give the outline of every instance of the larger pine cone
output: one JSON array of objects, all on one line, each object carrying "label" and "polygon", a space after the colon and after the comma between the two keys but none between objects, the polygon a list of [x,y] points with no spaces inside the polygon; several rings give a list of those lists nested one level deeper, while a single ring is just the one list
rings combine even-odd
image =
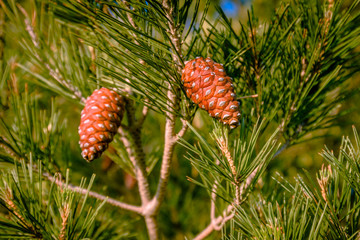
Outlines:
[{"label": "larger pine cone", "polygon": [[215,62],[209,58],[198,57],[195,59],[187,62],[183,70],[182,79],[187,95],[191,100],[209,113],[213,117],[218,119],[232,128],[238,127],[240,114],[238,109],[239,105],[234,90],[231,77],[227,76],[226,72],[221,64]]},{"label": "larger pine cone", "polygon": [[91,96],[87,98],[84,108],[81,113],[81,120],[79,128],[80,142],[80,146],[82,150],[82,155],[85,160],[91,161],[101,156],[101,155],[107,148],[109,143],[113,140],[113,136],[115,135],[123,117],[124,107],[124,103],[122,97],[115,92],[106,88],[102,88],[98,90],[95,90]]}]

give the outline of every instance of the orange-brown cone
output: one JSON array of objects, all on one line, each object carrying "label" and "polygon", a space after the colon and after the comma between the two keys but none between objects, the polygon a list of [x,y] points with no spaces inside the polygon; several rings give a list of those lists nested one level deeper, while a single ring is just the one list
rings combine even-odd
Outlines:
[{"label": "orange-brown cone", "polygon": [[106,88],[102,88],[98,90],[95,90],[91,96],[87,98],[84,108],[81,113],[81,119],[79,129],[80,140],[79,143],[82,150],[82,156],[86,161],[91,161],[101,156],[101,155],[107,148],[109,143],[113,140],[113,136],[115,135],[123,117],[124,107],[123,98],[115,92]]},{"label": "orange-brown cone", "polygon": [[213,117],[218,119],[225,124],[233,128],[237,127],[239,124],[240,111],[238,110],[239,106],[233,86],[231,77],[227,76],[226,72],[221,64],[215,62],[209,58],[196,57],[198,58],[187,62],[183,70],[182,77],[183,84],[187,95],[191,100],[209,113]]}]

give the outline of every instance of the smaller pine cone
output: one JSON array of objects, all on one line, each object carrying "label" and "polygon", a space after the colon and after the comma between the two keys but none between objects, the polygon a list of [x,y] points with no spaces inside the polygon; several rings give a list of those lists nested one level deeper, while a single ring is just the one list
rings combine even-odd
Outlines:
[{"label": "smaller pine cone", "polygon": [[98,90],[95,90],[91,96],[87,98],[84,108],[81,113],[81,119],[79,129],[80,140],[79,143],[82,150],[82,156],[86,161],[91,161],[101,156],[101,155],[107,148],[109,143],[113,140],[113,136],[115,135],[123,117],[124,107],[124,102],[122,97],[115,92],[106,88],[102,88]]},{"label": "smaller pine cone", "polygon": [[196,59],[187,62],[183,70],[182,77],[182,81],[187,95],[191,100],[209,113],[211,117],[217,118],[225,124],[230,126],[232,128],[236,128],[239,124],[240,113],[238,109],[240,105],[236,99],[232,82],[232,78],[227,75],[222,65],[208,58],[197,57]]}]

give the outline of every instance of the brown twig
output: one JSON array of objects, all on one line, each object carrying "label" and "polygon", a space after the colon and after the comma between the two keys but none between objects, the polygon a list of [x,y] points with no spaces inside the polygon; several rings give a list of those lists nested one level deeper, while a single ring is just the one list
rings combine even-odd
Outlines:
[{"label": "brown twig", "polygon": [[[132,148],[129,144],[127,139],[123,137],[122,139],[125,146],[129,146],[127,148],[130,158],[133,163],[134,169],[138,184],[139,191],[141,198],[143,207],[145,211],[142,213],[145,219],[146,224],[150,240],[155,240],[159,238],[158,227],[155,215],[147,211],[151,197],[147,177],[145,159],[145,155],[143,151],[141,140],[141,129],[147,115],[148,111],[148,107],[145,105],[142,110],[142,116],[136,122],[135,115],[135,111],[132,105],[127,109],[128,117],[128,122],[133,124],[129,128],[129,132],[133,143]],[[129,21],[132,26],[137,30],[139,29],[135,22],[131,13],[127,12],[126,14]],[[131,10],[129,3],[127,1],[123,1],[123,2],[128,10]],[[135,44],[140,45],[136,39],[136,35],[133,33],[131,34],[134,38]],[[140,58],[139,62],[144,65],[145,61]]]},{"label": "brown twig", "polygon": [[[217,194],[218,182],[219,181],[215,180],[212,189],[211,194],[211,198],[210,215],[211,222],[214,226],[214,229],[217,229],[221,226],[217,226],[216,223],[216,211],[215,213],[216,207],[216,202]],[[218,165],[220,164],[219,160],[216,160],[216,165]]]},{"label": "brown twig", "polygon": [[183,137],[188,129],[188,122],[186,120],[182,119],[181,118],[182,124],[182,126],[178,133],[177,132],[176,139],[178,140]]},{"label": "brown twig", "polygon": [[[146,211],[146,215],[156,215],[158,212],[161,204],[165,196],[166,187],[168,182],[170,171],[171,162],[176,141],[175,132],[175,115],[172,113],[167,113],[167,117],[165,127],[165,143],[162,160],[159,181],[155,195],[147,207],[144,211]],[[176,96],[169,90],[168,95],[169,99],[175,99]],[[169,100],[168,104],[169,103],[173,105],[175,103]]]},{"label": "brown twig", "polygon": [[216,212],[215,214],[216,206],[217,187],[218,187],[217,185],[218,183],[215,179],[215,181],[212,188],[211,196],[211,200],[210,215],[211,222],[214,222],[216,218]]},{"label": "brown twig", "polygon": [[54,177],[48,173],[43,173],[43,176],[47,178],[48,180],[53,182],[60,187],[65,187],[70,190],[78,193],[83,195],[87,195],[91,197],[95,198],[101,201],[107,200],[106,201],[106,203],[120,208],[126,210],[134,212],[140,215],[142,214],[142,207],[131,205],[106,196],[100,194],[96,192],[91,191],[87,191],[89,190],[84,188],[70,184],[67,184],[58,179],[59,178]]},{"label": "brown twig", "polygon": [[[171,163],[175,146],[177,142],[178,138],[184,135],[187,129],[187,124],[183,121],[183,127],[177,135],[175,132],[175,128],[176,114],[172,111],[166,112],[165,137],[165,141],[162,161],[161,165],[160,176],[157,188],[155,195],[145,210],[149,215],[155,215],[157,214],[164,199],[167,185],[169,179]],[[178,58],[181,54],[181,44],[180,37],[178,33],[178,28],[175,24],[173,18],[173,9],[169,0],[164,0],[162,4],[165,10],[167,16],[168,21],[170,39],[173,43],[175,50],[178,54],[173,53],[172,56],[174,62],[177,66],[177,70],[180,75],[181,73],[182,60]],[[179,99],[178,95],[179,89],[170,83],[168,85],[167,97],[168,99],[167,104],[169,107],[169,109],[176,109],[178,106]],[[175,79],[172,80],[175,82]]]},{"label": "brown twig", "polygon": [[[154,197],[149,205],[148,211],[154,214],[157,213],[165,195],[166,188],[169,176],[169,172],[174,149],[175,145],[177,141],[177,136],[175,132],[175,126],[176,116],[174,112],[166,112],[165,137],[165,145],[163,155],[159,181],[156,193]],[[170,38],[175,46],[175,50],[181,55],[181,49],[179,36],[177,32],[178,28],[176,27],[172,17],[173,10],[170,1],[166,0],[161,3],[166,11],[167,19],[169,19],[168,25],[169,29]],[[179,100],[177,94],[177,89],[169,83],[168,87],[167,96],[168,100],[167,103],[170,109],[176,109]],[[181,72],[181,60],[179,59],[177,54],[173,53],[173,60],[177,65],[179,75]],[[183,135],[187,128],[183,126],[182,130],[180,132],[181,135]]]},{"label": "brown twig", "polygon": [[[137,126],[142,126],[147,116],[149,111],[149,107],[146,105],[144,105],[142,111],[142,113],[140,117],[137,121],[137,123],[136,121]],[[143,100],[147,103],[148,101],[147,99]]]},{"label": "brown twig", "polygon": [[233,218],[234,214],[234,209],[233,205],[230,204],[223,212],[222,215],[216,218],[201,232],[192,240],[201,240],[209,236],[213,231],[217,231],[221,229],[227,221],[228,221]]},{"label": "brown twig", "polygon": [[133,165],[135,174],[137,181],[142,204],[145,205],[149,202],[150,198],[151,198],[149,190],[149,184],[147,178],[146,168],[145,161],[145,155],[143,151],[140,134],[139,130],[130,128],[127,135],[121,126],[118,131],[121,135],[121,139],[127,151],[129,157]]},{"label": "brown twig", "polygon": [[139,192],[141,200],[143,206],[147,205],[151,198],[147,176],[145,160],[145,155],[142,144],[141,137],[141,129],[142,125],[131,123],[136,123],[135,112],[134,106],[132,101],[125,98],[126,104],[127,120],[131,125],[126,128],[126,131],[123,126],[118,129],[122,141],[127,151],[129,157],[132,163],[134,168],[134,172],[137,180]]}]

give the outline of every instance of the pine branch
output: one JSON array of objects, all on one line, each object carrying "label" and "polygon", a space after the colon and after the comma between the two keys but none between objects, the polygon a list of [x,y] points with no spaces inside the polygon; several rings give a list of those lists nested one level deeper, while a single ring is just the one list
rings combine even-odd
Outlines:
[{"label": "pine branch", "polygon": [[[215,180],[211,192],[211,199],[210,214],[210,218],[211,222],[208,227],[203,230],[198,236],[201,240],[202,236],[202,235],[206,235],[210,230],[211,227],[214,231],[219,231],[223,228],[224,224],[234,216],[233,207],[235,206],[231,205],[228,206],[232,206],[227,208],[225,212],[224,210],[222,216],[222,220],[220,217],[216,217],[216,211],[215,213],[216,205],[217,192],[218,184],[219,184],[217,180]],[[235,197],[237,198],[233,201],[238,205],[241,203],[238,200],[238,196]],[[217,162],[216,164],[218,165],[221,163]]]},{"label": "pine branch", "polygon": [[83,195],[87,195],[101,201],[105,201],[109,204],[125,210],[131,211],[136,213],[140,215],[142,214],[142,208],[137,206],[131,205],[106,196],[100,194],[96,192],[90,191],[88,189],[82,188],[81,187],[70,184],[65,183],[60,180],[56,177],[54,177],[48,173],[43,172],[43,176],[46,177],[49,181],[53,182],[60,187],[69,189],[70,190]]},{"label": "pine branch", "polygon": [[[135,176],[136,176],[138,184],[138,188],[141,196],[142,206],[146,206],[150,200],[151,197],[149,187],[146,170],[145,156],[141,140],[141,129],[148,112],[148,106],[145,104],[143,108],[141,118],[137,121],[135,121],[135,111],[133,106],[131,102],[127,100],[127,107],[126,109],[129,123],[133,123],[133,125],[129,127],[129,132],[134,143],[130,145],[128,141],[125,137],[122,137],[123,142],[127,150],[134,167]],[[147,228],[150,239],[158,239],[158,228],[156,218],[153,216],[148,216],[144,215]],[[127,12],[126,14],[133,28],[139,31],[139,29],[134,20],[131,13]],[[130,33],[134,36],[134,40],[135,44],[140,45],[138,41],[136,40],[136,36],[134,32]],[[123,2],[128,10],[131,11],[129,3],[126,1]],[[143,59],[139,59],[140,64],[145,65],[145,61]],[[147,74],[144,72],[145,76]]]},{"label": "pine branch", "polygon": [[[148,210],[149,215],[157,214],[164,199],[167,185],[170,173],[171,160],[173,156],[173,152],[178,139],[175,131],[175,127],[176,117],[175,113],[168,112],[166,113],[165,134],[165,139],[164,148],[159,181],[155,195],[149,204],[149,207],[145,210]],[[178,33],[179,30],[175,23],[173,19],[173,7],[169,1],[163,1],[163,6],[165,10],[166,16],[169,21],[168,23],[170,38],[175,47],[174,52],[172,55],[174,63],[177,65],[177,70],[178,74],[181,74],[182,64],[182,59],[178,56],[181,56],[181,43],[180,36]],[[167,104],[170,109],[176,109],[178,105],[179,101],[179,96],[177,95],[179,92],[179,88],[174,88],[169,82],[168,86],[167,95],[168,99]],[[187,128],[183,121],[183,126],[180,132],[180,136],[185,134]],[[172,80],[175,82],[175,79]]]},{"label": "pine branch", "polygon": [[122,127],[120,127],[118,131],[121,136],[121,139],[128,153],[130,159],[133,165],[136,178],[138,183],[139,191],[142,203],[146,205],[150,198],[149,186],[147,178],[146,170],[145,161],[142,148],[140,141],[136,140],[141,136],[135,131],[131,131],[127,137]]},{"label": "pine branch", "polygon": [[[147,116],[149,111],[149,107],[145,104],[142,109],[142,113],[140,117],[137,121],[136,126],[138,127],[142,126]],[[145,102],[149,101],[145,99]]]},{"label": "pine branch", "polygon": [[134,125],[130,125],[127,130],[128,134],[126,137],[123,130],[119,128],[122,138],[123,143],[133,164],[134,168],[135,175],[138,183],[139,191],[141,197],[142,205],[146,205],[150,200],[151,196],[150,197],[149,185],[147,177],[145,159],[145,155],[142,144],[141,137],[141,131],[142,125],[137,124],[135,117],[135,110],[133,104],[130,100],[126,99],[126,108],[128,123],[135,123]]},{"label": "pine branch", "polygon": [[218,181],[215,180],[213,186],[211,190],[211,198],[210,215],[211,223],[215,222],[216,216],[216,206],[217,190],[218,185],[217,187],[218,183],[219,185]]},{"label": "pine branch", "polygon": [[204,239],[210,235],[213,231],[219,231],[223,227],[225,223],[233,218],[234,214],[234,209],[233,205],[229,204],[227,208],[223,211],[222,216],[220,216],[212,220],[212,222],[201,232],[195,237],[194,236],[193,240],[200,240]]},{"label": "pine branch", "polygon": [[128,153],[130,159],[133,165],[134,171],[137,181],[140,195],[141,199],[143,205],[146,205],[150,199],[149,185],[148,183],[145,162],[144,155],[141,144],[139,132],[136,130],[128,131],[127,135],[121,126],[118,131],[122,137],[120,137]]},{"label": "pine branch", "polygon": [[181,119],[182,125],[181,129],[179,131],[176,135],[176,137],[177,141],[183,137],[187,131],[190,123],[187,120]]}]

